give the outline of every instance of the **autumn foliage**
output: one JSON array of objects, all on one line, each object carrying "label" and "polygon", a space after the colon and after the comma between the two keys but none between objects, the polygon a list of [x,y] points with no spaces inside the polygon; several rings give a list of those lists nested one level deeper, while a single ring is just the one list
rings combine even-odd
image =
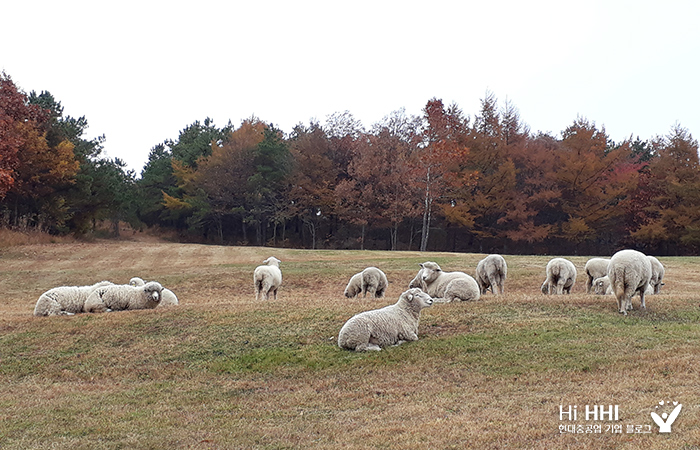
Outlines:
[{"label": "autumn foliage", "polygon": [[563,254],[610,254],[619,248],[632,247],[656,254],[695,254],[700,252],[700,165],[697,140],[678,124],[666,136],[613,142],[604,128],[581,116],[557,136],[529,130],[512,103],[500,106],[493,93],[486,94],[477,113],[469,117],[456,104],[446,105],[438,98],[429,99],[419,117],[396,110],[368,129],[348,112],[333,114],[323,123],[298,124],[289,135],[256,117],[218,129],[210,119],[187,126],[176,140],[167,140],[153,148],[139,180],[125,170],[123,162],[100,159],[101,141],[86,141],[80,137],[88,122],[63,116],[61,106],[48,93],[25,95],[5,73],[0,78],[0,217],[6,227],[27,216],[37,225],[50,223],[52,233],[84,232],[99,219],[127,220],[137,227],[155,226],[176,231],[181,239],[204,242],[321,248],[400,249]]}]

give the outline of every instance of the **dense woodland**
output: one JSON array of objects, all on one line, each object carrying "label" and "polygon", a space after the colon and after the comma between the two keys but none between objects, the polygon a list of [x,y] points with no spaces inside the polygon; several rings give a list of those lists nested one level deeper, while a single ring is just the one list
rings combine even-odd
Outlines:
[{"label": "dense woodland", "polygon": [[175,139],[154,146],[139,177],[120,160],[102,156],[104,137],[90,140],[83,138],[88,120],[63,115],[62,104],[47,92],[25,94],[5,72],[0,75],[0,226],[16,229],[37,229],[56,234],[93,235],[99,223],[113,223],[114,235],[119,233],[119,223],[128,222],[133,228],[174,232],[183,241],[222,244],[297,247],[557,254],[608,255],[625,246],[658,255],[697,254],[700,250],[700,172],[697,141],[678,123],[665,136],[614,143],[596,123],[580,116],[557,137],[528,129],[513,104],[499,105],[495,96],[487,92],[476,115],[468,116],[456,105],[446,105],[439,99],[428,100],[421,116],[410,116],[400,109],[367,129],[348,112],[330,115],[324,123],[299,124],[288,134],[253,116],[236,128],[230,123],[220,129],[209,119],[186,126]]}]

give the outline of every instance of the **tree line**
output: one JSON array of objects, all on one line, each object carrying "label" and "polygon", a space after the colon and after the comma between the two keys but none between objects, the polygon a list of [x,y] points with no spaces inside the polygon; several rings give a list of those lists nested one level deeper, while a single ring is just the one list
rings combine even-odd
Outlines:
[{"label": "tree line", "polygon": [[367,129],[348,112],[332,114],[324,123],[299,124],[288,134],[253,116],[237,126],[218,127],[209,119],[186,126],[175,139],[154,146],[138,179],[119,158],[107,159],[101,155],[104,137],[88,141],[82,137],[87,125],[85,118],[64,117],[61,105],[48,92],[23,94],[4,72],[0,78],[0,219],[4,227],[32,226],[54,233],[90,234],[101,220],[117,225],[124,220],[139,230],[148,227],[176,231],[181,240],[206,243],[324,248],[469,251],[536,254],[610,254],[625,246],[656,254],[697,254],[700,244],[700,177],[697,140],[677,123],[666,136],[613,142],[602,128],[580,116],[558,136],[529,130],[513,104],[500,105],[492,93],[485,94],[478,112],[470,118],[456,104],[446,105],[438,98],[429,100],[419,117],[397,110]]}]

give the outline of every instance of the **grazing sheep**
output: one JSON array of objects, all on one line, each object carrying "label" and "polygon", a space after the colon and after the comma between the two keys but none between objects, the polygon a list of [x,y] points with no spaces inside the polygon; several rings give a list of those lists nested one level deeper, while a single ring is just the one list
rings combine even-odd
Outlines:
[{"label": "grazing sheep", "polygon": [[[593,290],[592,292],[598,295],[612,295],[613,293],[609,278],[606,274],[606,276],[597,278],[593,281]],[[645,291],[645,295],[654,295],[654,290],[650,283]]]},{"label": "grazing sheep", "polygon": [[507,273],[507,267],[505,259],[500,255],[492,254],[479,261],[476,268],[476,280],[480,288],[481,294],[485,294],[489,288],[495,295],[504,294],[504,285]]},{"label": "grazing sheep", "polygon": [[99,313],[110,311],[148,309],[157,307],[161,298],[162,286],[157,282],[151,281],[142,286],[120,285],[116,285],[108,286],[96,289],[88,298],[85,303],[84,309],[86,312]]},{"label": "grazing sheep", "polygon": [[267,300],[272,291],[275,301],[276,299],[278,289],[282,283],[282,273],[279,267],[281,261],[275,257],[272,256],[263,261],[263,265],[256,267],[254,271],[254,284],[256,292],[256,300],[258,300],[261,296],[263,300]]},{"label": "grazing sheep", "polygon": [[407,341],[416,341],[421,310],[432,305],[433,299],[419,288],[413,288],[402,293],[396,303],[383,308],[359,313],[348,320],[341,329],[338,336],[338,344],[340,348],[357,351],[378,351],[389,345],[399,345]]},{"label": "grazing sheep", "polygon": [[653,256],[648,256],[652,266],[652,273],[650,281],[650,286],[652,286],[653,292],[655,294],[659,294],[660,290],[664,283],[662,281],[665,274],[665,269],[661,262],[657,258]]},{"label": "grazing sheep", "polygon": [[368,293],[376,298],[380,298],[384,296],[388,283],[385,273],[376,267],[368,267],[361,272],[354,275],[351,278],[344,292],[344,295],[349,298],[353,298],[362,293],[365,298]]},{"label": "grazing sheep", "polygon": [[631,298],[639,292],[642,308],[646,309],[645,302],[646,291],[652,274],[652,265],[650,260],[643,253],[633,250],[621,250],[612,256],[608,269],[608,274],[613,292],[616,296],[619,312],[626,315],[628,310],[632,309]]},{"label": "grazing sheep", "polygon": [[110,281],[102,281],[93,285],[87,286],[62,286],[50,289],[41,295],[36,304],[33,314],[37,316],[64,315],[71,315],[83,312],[85,302],[93,291],[101,287],[112,285]]},{"label": "grazing sheep", "polygon": [[[179,305],[179,301],[177,297],[174,292],[167,288],[163,288],[161,295],[161,299],[159,303],[158,307],[162,307],[175,306]],[[134,277],[130,279],[129,285],[134,286],[144,286],[146,283],[142,278],[138,277]]]},{"label": "grazing sheep", "polygon": [[474,278],[463,272],[443,272],[437,263],[428,261],[422,264],[418,277],[420,278],[421,288],[437,302],[451,302],[457,299],[464,301],[477,300],[480,298],[480,289],[478,284]]},{"label": "grazing sheep", "polygon": [[595,278],[592,283],[592,293],[599,295],[610,295],[613,293],[612,290],[609,277],[606,275],[604,276]]},{"label": "grazing sheep", "polygon": [[584,269],[587,275],[586,288],[586,293],[590,293],[593,285],[593,281],[597,278],[603,277],[607,275],[608,264],[610,260],[605,258],[590,258],[586,263]]},{"label": "grazing sheep", "polygon": [[565,293],[569,295],[576,280],[577,272],[573,263],[567,259],[561,258],[554,258],[547,263],[546,270],[546,278],[541,288],[542,293],[547,294],[554,294],[561,295]]}]

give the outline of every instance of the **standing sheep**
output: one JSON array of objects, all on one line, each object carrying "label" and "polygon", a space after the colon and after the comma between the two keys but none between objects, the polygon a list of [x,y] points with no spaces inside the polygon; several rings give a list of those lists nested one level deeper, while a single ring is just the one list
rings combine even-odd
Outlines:
[{"label": "standing sheep", "polygon": [[546,270],[546,278],[541,288],[542,293],[547,294],[554,294],[561,295],[565,293],[569,295],[576,280],[577,272],[573,263],[567,259],[561,258],[554,258],[547,263]]},{"label": "standing sheep", "polygon": [[504,285],[507,273],[507,267],[505,259],[500,255],[492,254],[479,261],[476,268],[476,280],[480,288],[481,294],[485,294],[489,288],[495,295],[504,294]]},{"label": "standing sheep", "polygon": [[637,292],[640,295],[642,308],[646,309],[645,302],[645,293],[652,275],[652,266],[650,260],[643,253],[633,250],[621,250],[613,255],[609,264],[608,271],[608,275],[613,292],[616,296],[619,312],[626,315],[628,310],[632,309],[631,299]]},{"label": "standing sheep", "polygon": [[661,287],[664,283],[662,281],[665,274],[665,269],[661,262],[657,258],[653,256],[648,256],[651,263],[652,269],[652,273],[650,281],[650,286],[652,286],[653,292],[655,294],[659,294]]},{"label": "standing sheep", "polygon": [[344,295],[349,298],[353,298],[362,293],[365,298],[368,293],[376,298],[381,298],[384,296],[388,283],[385,273],[376,267],[368,267],[361,272],[354,275],[351,278],[344,292]]},{"label": "standing sheep", "polygon": [[41,295],[36,304],[33,312],[34,316],[66,315],[71,315],[83,312],[85,303],[92,292],[101,287],[112,285],[110,281],[102,281],[93,285],[87,286],[62,286],[50,289]]},{"label": "standing sheep", "polygon": [[277,297],[277,292],[282,283],[282,273],[279,267],[281,261],[275,257],[272,256],[263,261],[263,265],[256,267],[254,271],[254,284],[256,292],[256,301],[260,298],[264,300],[268,300],[271,292],[273,294],[275,301]]},{"label": "standing sheep", "polygon": [[421,284],[421,288],[437,302],[451,302],[458,299],[463,301],[478,300],[480,297],[480,289],[478,284],[474,278],[463,272],[443,272],[437,263],[428,261],[420,265],[421,269],[416,277],[420,279]]},{"label": "standing sheep", "polygon": [[341,329],[338,336],[338,346],[344,349],[358,351],[378,351],[389,345],[399,345],[405,342],[418,340],[418,328],[421,310],[432,305],[433,299],[419,288],[413,288],[402,293],[397,303],[378,309],[359,313],[348,320]]},{"label": "standing sheep", "polygon": [[584,269],[587,275],[586,288],[586,293],[590,293],[593,285],[593,281],[597,278],[603,277],[607,275],[608,266],[610,259],[602,258],[590,258],[586,263]]},{"label": "standing sheep", "polygon": [[85,303],[84,311],[94,313],[101,313],[109,311],[131,310],[144,309],[152,309],[158,306],[161,298],[162,287],[159,283],[151,281],[142,286],[120,285],[116,285],[108,286],[96,289],[88,298]]},{"label": "standing sheep", "polygon": [[[163,288],[161,295],[161,299],[159,303],[158,307],[162,307],[175,306],[179,305],[179,301],[177,297],[174,292],[167,288]],[[129,285],[134,286],[144,286],[146,283],[142,278],[138,277],[134,277],[130,279]]]}]

